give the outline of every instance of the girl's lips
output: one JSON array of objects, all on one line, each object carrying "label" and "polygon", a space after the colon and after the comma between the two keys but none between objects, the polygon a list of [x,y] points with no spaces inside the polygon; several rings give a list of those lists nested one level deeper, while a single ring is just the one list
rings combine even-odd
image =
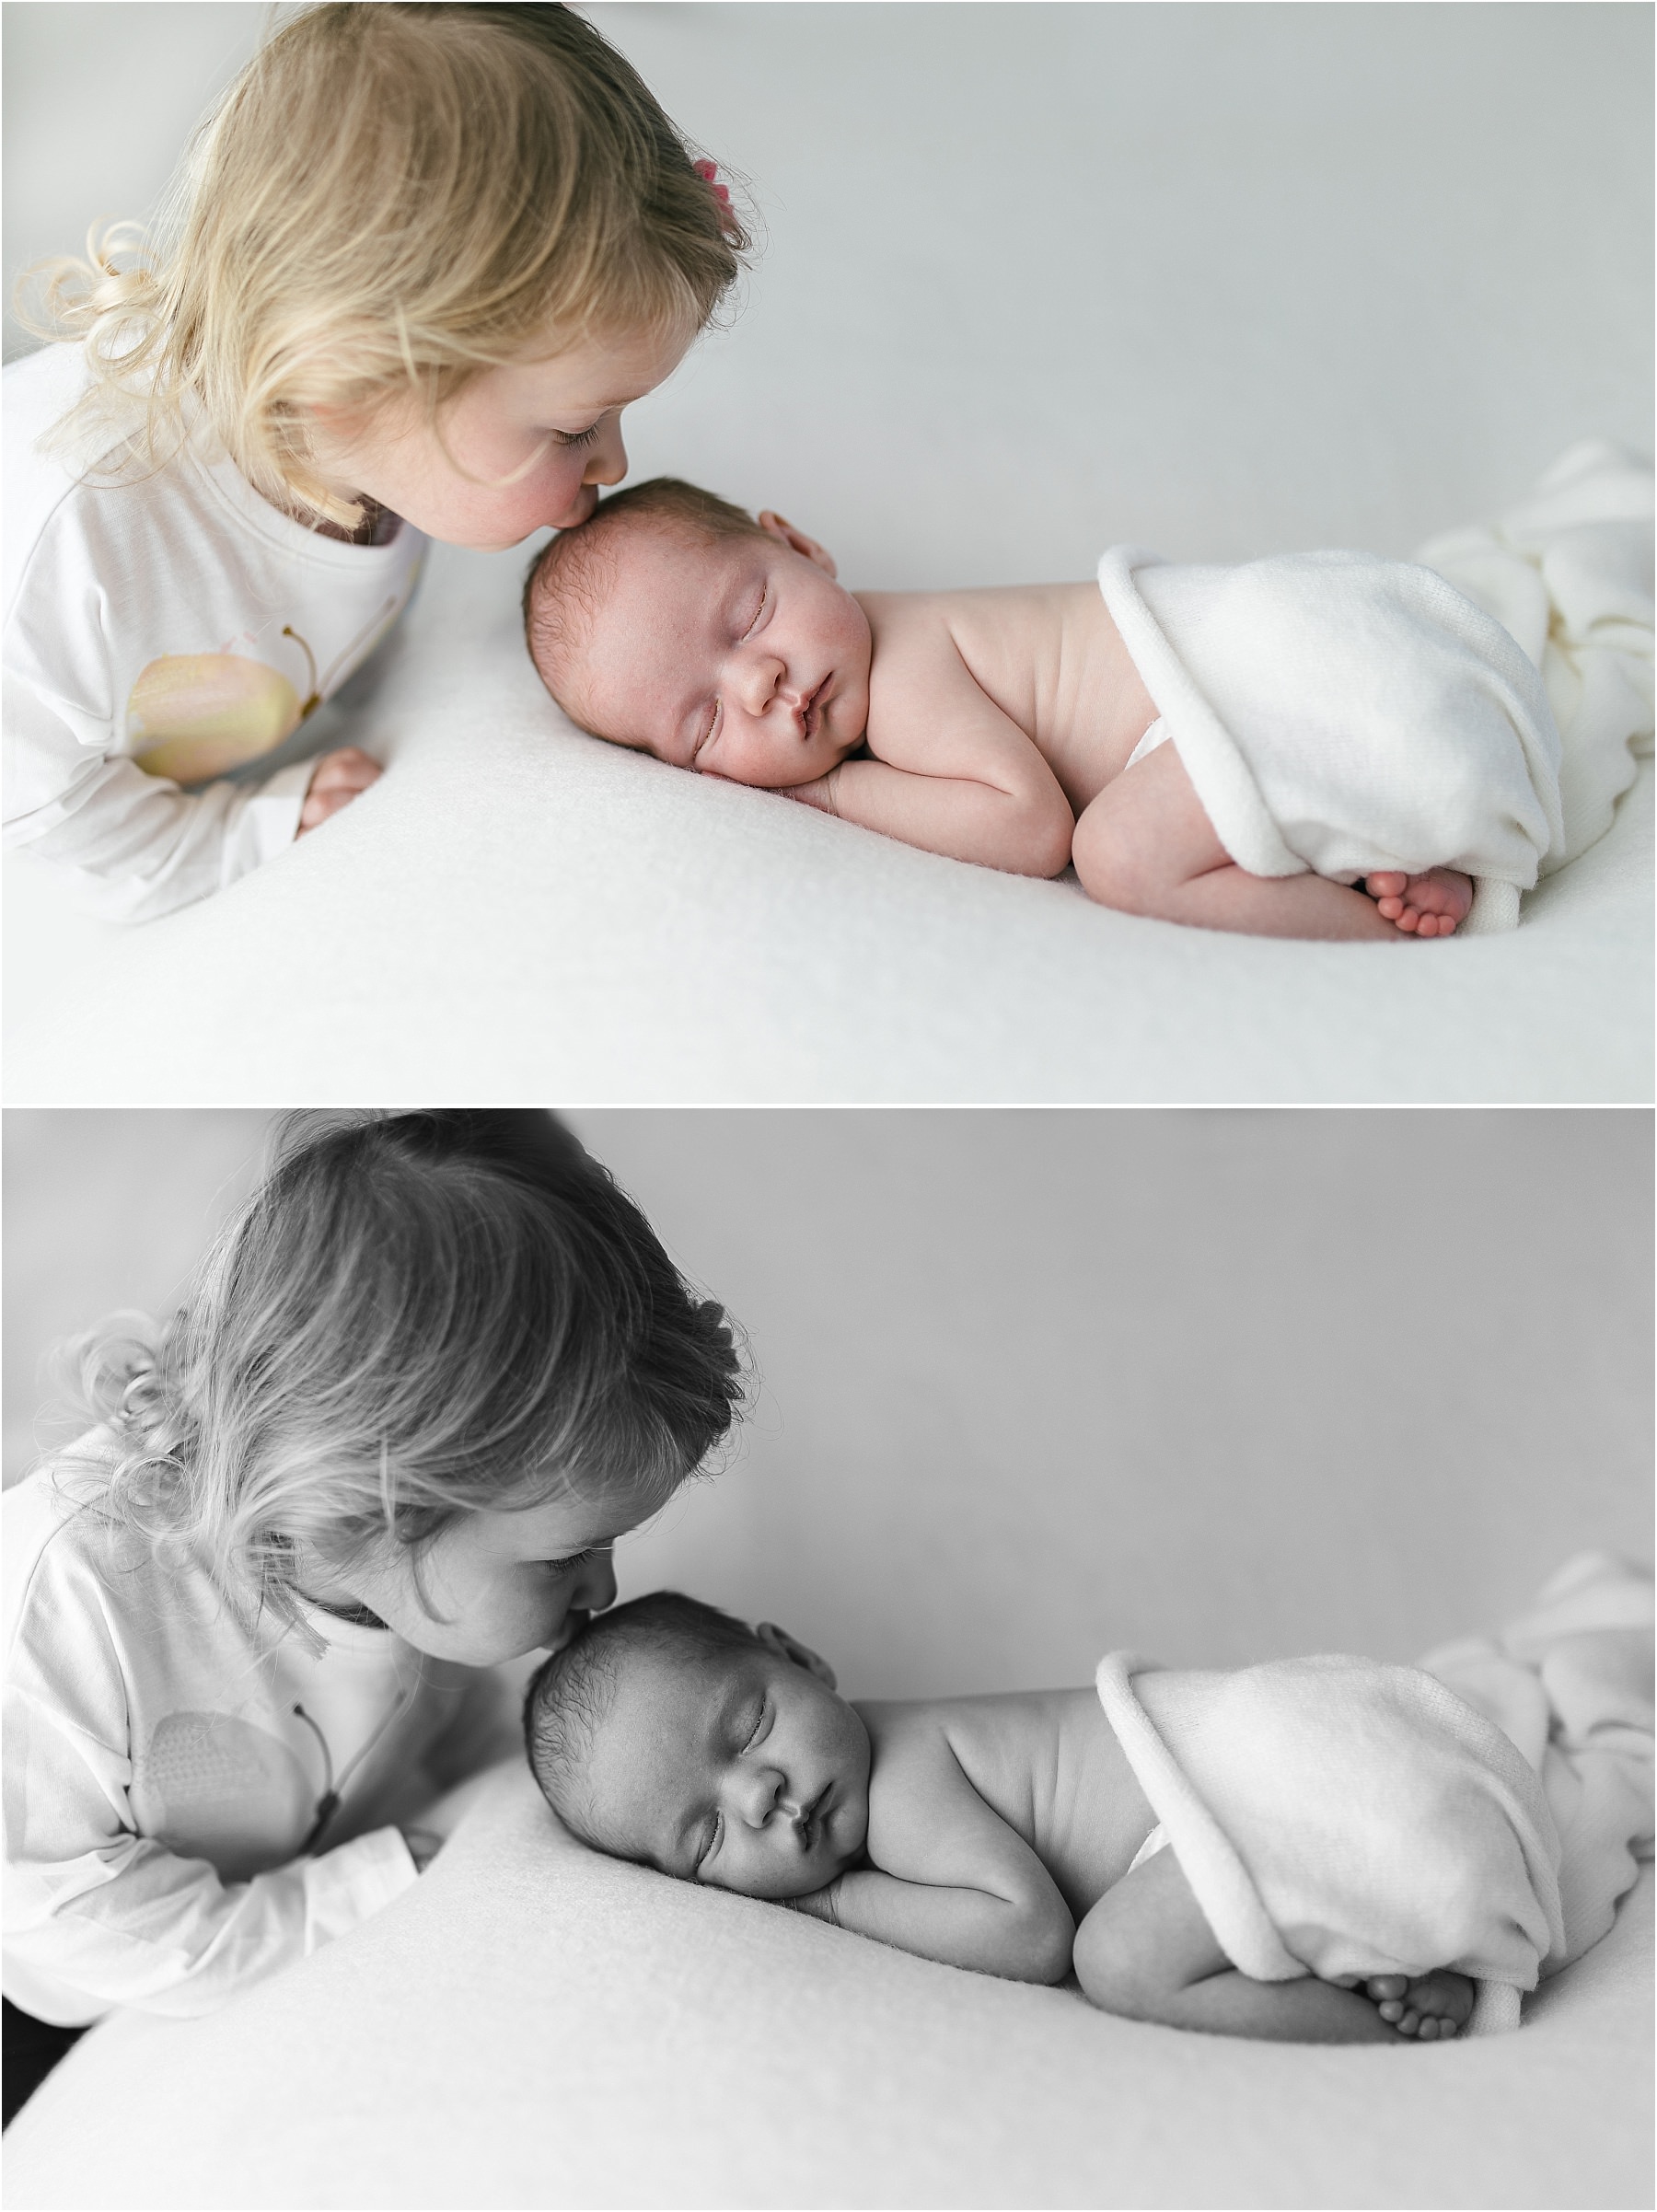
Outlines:
[{"label": "girl's lips", "polygon": [[830,676],[826,675],[802,703],[802,735],[808,742],[816,734],[821,721],[821,711],[825,703],[830,682]]}]

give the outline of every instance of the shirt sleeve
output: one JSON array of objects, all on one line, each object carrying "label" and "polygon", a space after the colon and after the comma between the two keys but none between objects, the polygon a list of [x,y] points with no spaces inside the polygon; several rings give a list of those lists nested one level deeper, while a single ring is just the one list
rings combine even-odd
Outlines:
[{"label": "shirt sleeve", "polygon": [[298,1859],[241,1882],[225,1881],[208,1861],[180,1856],[136,1832],[127,1793],[131,1777],[123,1693],[114,1652],[100,1639],[64,1704],[36,1695],[15,1662],[5,1698],[4,1824],[6,1869],[4,1937],[6,1994],[25,2009],[60,2025],[82,2025],[118,2005],[182,2017],[204,2014],[365,1919],[415,1882],[415,1866],[397,1828],[380,1828],[314,1859]]},{"label": "shirt sleeve", "polygon": [[295,762],[261,784],[216,782],[190,793],[169,780],[148,775],[128,759],[94,750],[32,687],[7,670],[3,706],[6,744],[5,842],[29,849],[71,873],[84,906],[106,920],[133,921],[152,919],[219,891],[293,842],[315,761]]}]

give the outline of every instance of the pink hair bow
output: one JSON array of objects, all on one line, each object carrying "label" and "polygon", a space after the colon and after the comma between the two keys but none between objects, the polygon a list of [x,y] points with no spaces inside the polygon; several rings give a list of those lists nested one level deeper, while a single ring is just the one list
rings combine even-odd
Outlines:
[{"label": "pink hair bow", "polygon": [[710,158],[701,158],[693,162],[692,167],[695,174],[706,183],[727,214],[732,212],[729,190],[725,185],[717,181],[717,164]]}]

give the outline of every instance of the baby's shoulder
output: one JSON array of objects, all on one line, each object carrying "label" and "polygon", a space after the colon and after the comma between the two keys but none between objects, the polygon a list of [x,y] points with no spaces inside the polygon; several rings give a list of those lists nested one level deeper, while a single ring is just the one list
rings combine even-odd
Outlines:
[{"label": "baby's shoulder", "polygon": [[875,652],[924,648],[927,644],[946,645],[953,643],[954,602],[958,596],[946,592],[878,591],[854,593],[854,597],[868,620]]}]

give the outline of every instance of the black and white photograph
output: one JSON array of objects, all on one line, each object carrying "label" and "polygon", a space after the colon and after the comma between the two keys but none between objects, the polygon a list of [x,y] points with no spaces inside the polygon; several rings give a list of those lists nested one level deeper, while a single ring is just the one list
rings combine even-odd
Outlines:
[{"label": "black and white photograph", "polygon": [[1635,1114],[478,1112],[11,1112],[7,1128],[6,1548],[18,1599],[8,1690],[7,2097],[15,2011],[72,2045],[7,2136],[9,2202],[29,2206],[1631,2205],[1645,2189],[1649,2044],[1651,1197],[1650,1130]]},{"label": "black and white photograph", "polygon": [[1654,1533],[1653,11],[1645,0],[4,0],[4,880],[0,884],[4,2157],[8,2212],[1649,2212],[1653,2204]]}]

